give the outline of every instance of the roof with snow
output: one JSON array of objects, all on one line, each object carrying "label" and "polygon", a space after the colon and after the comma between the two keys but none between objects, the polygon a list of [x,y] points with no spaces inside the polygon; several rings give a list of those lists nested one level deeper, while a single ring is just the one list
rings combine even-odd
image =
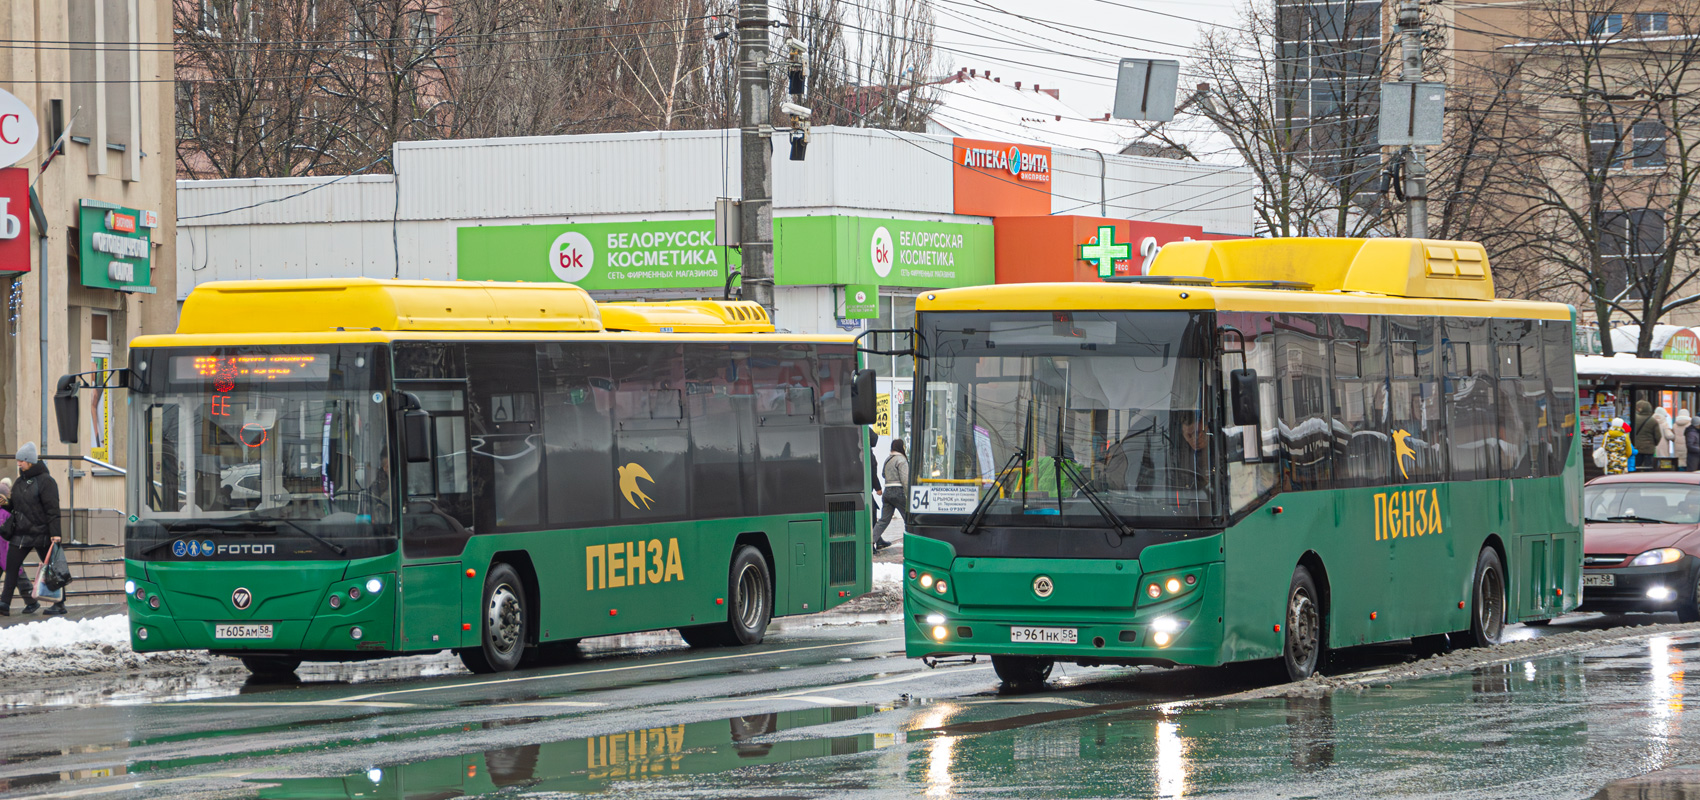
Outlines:
[{"label": "roof with snow", "polygon": [[1669,382],[1676,385],[1700,385],[1700,365],[1678,360],[1647,358],[1641,358],[1625,353],[1610,357],[1599,355],[1576,355],[1576,371],[1579,378],[1598,380],[1604,378],[1628,379],[1636,383],[1646,383],[1645,379]]},{"label": "roof with snow", "polygon": [[1159,156],[1231,165],[1241,161],[1225,137],[1207,120],[1185,113],[1166,123],[1149,123],[1110,119],[1107,112],[1092,117],[1061,101],[1059,89],[997,79],[964,70],[936,86],[938,102],[931,115],[928,132],[980,139],[1021,142],[1132,155]]}]

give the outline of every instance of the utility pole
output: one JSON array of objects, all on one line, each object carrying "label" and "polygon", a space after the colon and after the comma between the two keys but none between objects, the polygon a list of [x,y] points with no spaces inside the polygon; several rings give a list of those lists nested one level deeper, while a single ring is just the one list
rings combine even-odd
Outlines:
[{"label": "utility pole", "polygon": [[743,297],[758,303],[766,309],[770,319],[774,318],[773,226],[772,205],[772,129],[769,118],[770,84],[768,57],[770,24],[767,0],[739,0],[737,25],[739,46],[738,83],[741,99],[741,179],[740,240]]},{"label": "utility pole", "polygon": [[[1406,162],[1404,174],[1409,236],[1413,238],[1428,238],[1427,188],[1427,176],[1424,147],[1420,146],[1407,146],[1404,153]],[[1398,15],[1398,30],[1401,38],[1402,54],[1401,81],[1414,84],[1423,81],[1423,56],[1422,51],[1420,9],[1418,0],[1401,0]],[[1417,113],[1413,107],[1411,114]]]}]

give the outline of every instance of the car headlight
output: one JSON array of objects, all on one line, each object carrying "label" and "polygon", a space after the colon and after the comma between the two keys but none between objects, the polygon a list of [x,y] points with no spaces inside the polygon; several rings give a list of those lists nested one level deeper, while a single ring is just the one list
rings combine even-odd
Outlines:
[{"label": "car headlight", "polygon": [[1682,559],[1685,554],[1678,548],[1661,548],[1647,551],[1639,555],[1631,562],[1631,566],[1652,566],[1673,563]]}]

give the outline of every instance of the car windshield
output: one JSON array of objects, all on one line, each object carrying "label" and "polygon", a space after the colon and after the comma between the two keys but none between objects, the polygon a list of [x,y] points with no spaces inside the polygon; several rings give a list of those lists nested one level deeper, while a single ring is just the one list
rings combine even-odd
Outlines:
[{"label": "car windshield", "polygon": [[[369,555],[368,540],[389,536],[393,529],[385,395],[381,390],[383,373],[371,346],[324,346],[312,350],[233,348],[210,351],[150,350],[133,359],[146,385],[130,399],[139,479],[133,482],[131,539],[136,542],[185,540],[216,547],[212,535],[285,538],[294,552],[347,556],[351,547]],[[166,550],[135,554],[156,557],[173,555]]]},{"label": "car windshield", "polygon": [[[1218,515],[1221,499],[1205,399],[1210,394],[1206,326],[1199,315],[1179,311],[1081,312],[939,312],[924,314],[920,328],[930,356],[919,361],[923,386],[913,445],[914,503],[919,522],[928,514],[969,516],[980,499],[987,498],[984,521],[995,524],[1044,525],[1106,525],[1100,506],[1130,523],[1193,526]],[[934,519],[936,523],[961,524],[962,520]]]},{"label": "car windshield", "polygon": [[1645,483],[1617,483],[1597,484],[1586,487],[1584,498],[1587,520],[1591,522],[1615,521],[1690,524],[1700,523],[1700,485],[1649,482]]}]

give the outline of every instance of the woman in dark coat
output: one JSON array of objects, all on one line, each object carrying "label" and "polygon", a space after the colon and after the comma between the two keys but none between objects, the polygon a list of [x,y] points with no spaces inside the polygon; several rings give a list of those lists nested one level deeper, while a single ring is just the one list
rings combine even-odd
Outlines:
[{"label": "woman in dark coat", "polygon": [[[42,562],[47,558],[49,546],[60,541],[60,510],[57,484],[39,457],[36,445],[31,441],[20,447],[16,457],[20,474],[12,489],[10,508],[11,515],[0,529],[7,541],[7,555],[4,581],[0,588],[0,615],[10,615],[9,605],[15,589],[20,589],[25,602],[23,614],[33,614],[39,609],[28,578],[23,571],[24,557],[33,550]],[[46,614],[65,614],[66,610],[62,601],[47,609]]]}]

